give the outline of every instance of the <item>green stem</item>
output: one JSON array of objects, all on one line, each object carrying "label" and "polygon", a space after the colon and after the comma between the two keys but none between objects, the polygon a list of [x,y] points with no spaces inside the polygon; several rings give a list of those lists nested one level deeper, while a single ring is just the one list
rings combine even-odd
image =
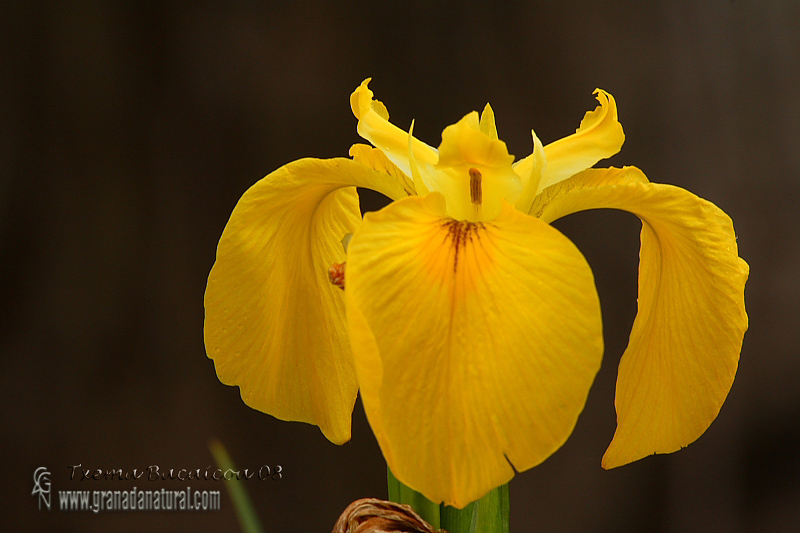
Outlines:
[{"label": "green stem", "polygon": [[442,504],[436,504],[426,498],[421,494],[408,487],[394,477],[391,470],[387,468],[389,499],[395,502],[409,505],[424,519],[432,526],[437,529],[441,528],[449,533],[509,533],[510,502],[509,495],[509,488],[507,484],[494,489],[480,499],[469,504],[465,508],[460,509]]},{"label": "green stem", "polygon": [[492,490],[480,499],[469,504],[462,509],[441,505],[441,528],[451,533],[509,533],[510,505],[508,484],[505,484]]},{"label": "green stem", "polygon": [[435,529],[440,529],[440,505],[429,500],[421,494],[408,487],[395,478],[391,471],[387,466],[387,475],[389,494],[389,500],[394,502],[408,505]]}]

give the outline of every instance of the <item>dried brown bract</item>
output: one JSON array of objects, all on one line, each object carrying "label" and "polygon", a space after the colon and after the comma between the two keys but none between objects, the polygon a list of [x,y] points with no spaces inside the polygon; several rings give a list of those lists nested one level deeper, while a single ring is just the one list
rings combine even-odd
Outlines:
[{"label": "dried brown bract", "polygon": [[435,530],[408,506],[378,499],[368,498],[358,500],[350,504],[338,519],[332,533],[448,533],[443,530]]}]

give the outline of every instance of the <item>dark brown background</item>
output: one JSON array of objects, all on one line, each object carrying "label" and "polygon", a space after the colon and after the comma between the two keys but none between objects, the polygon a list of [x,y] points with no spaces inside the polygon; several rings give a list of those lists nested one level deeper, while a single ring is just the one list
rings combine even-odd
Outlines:
[{"label": "dark brown background", "polygon": [[[531,152],[530,127],[547,143],[571,133],[595,102],[590,92],[600,86],[616,96],[628,141],[610,164],[636,164],[653,180],[679,185],[715,202],[735,220],[741,254],[752,266],[746,301],[751,321],[737,379],[718,419],[700,440],[678,454],[647,459],[607,473],[599,461],[614,432],[613,390],[617,367],[635,312],[639,222],[631,215],[606,210],[571,216],[557,225],[580,246],[594,268],[604,313],[607,357],[572,439],[549,460],[511,482],[513,531],[784,531],[800,523],[800,371],[798,196],[800,192],[800,4],[794,0],[760,2],[711,0],[688,8],[683,2],[520,2],[489,7],[478,3],[410,2],[334,5],[328,2],[140,2],[5,2],[0,9],[0,221],[2,447],[0,457],[2,520],[8,530],[235,530],[237,526],[227,494],[219,514],[39,512],[30,493],[34,468],[45,465],[53,472],[53,489],[131,488],[133,483],[68,481],[68,464],[97,468],[203,468],[213,463],[206,443],[221,438],[241,467],[282,464],[282,482],[246,483],[267,531],[328,531],[347,503],[364,496],[385,497],[383,461],[358,404],[351,443],[337,448],[314,427],[277,421],[243,405],[236,389],[220,385],[202,343],[203,290],[219,236],[238,197],[261,176],[296,158],[344,156],[357,137],[347,97],[366,76],[401,128],[416,118],[416,135],[436,146],[443,127],[491,101],[502,137],[519,158]],[[222,488],[222,483],[194,483],[193,488]],[[169,484],[138,482],[138,488],[160,488]]]}]

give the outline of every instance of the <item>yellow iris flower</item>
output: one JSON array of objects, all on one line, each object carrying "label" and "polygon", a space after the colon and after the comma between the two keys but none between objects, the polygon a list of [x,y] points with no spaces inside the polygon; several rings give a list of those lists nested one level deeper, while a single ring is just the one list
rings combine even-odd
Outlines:
[{"label": "yellow iris flower", "polygon": [[[717,415],[733,383],[747,321],[743,294],[749,266],[739,257],[731,218],[714,205],[678,187],[652,183],[635,167],[597,169],[589,167],[619,151],[624,139],[613,97],[597,89],[598,108],[587,113],[576,133],[544,147],[534,133],[533,155],[516,162],[497,135],[492,109],[471,113],[444,130],[438,150],[389,123],[385,105],[374,99],[366,81],[350,96],[360,135],[374,146],[354,145],[350,159],[305,159],[292,162],[263,178],[243,195],[223,232],[205,295],[205,343],[221,382],[239,386],[245,404],[279,418],[317,424],[329,440],[340,444],[350,439],[351,415],[358,389],[374,434],[395,477],[434,501],[461,507],[544,460],[565,442],[575,425],[601,362],[603,347],[600,307],[592,273],[579,249],[549,223],[565,215],[586,209],[609,208],[631,211],[642,220],[638,310],[628,346],[620,361],[616,395],[617,430],[602,462],[609,469],[652,454],[673,452],[698,439]],[[380,211],[361,217],[355,186],[374,189],[395,201]],[[344,291],[329,281],[328,267],[346,262]],[[346,250],[341,242],[348,233],[353,235]]]}]

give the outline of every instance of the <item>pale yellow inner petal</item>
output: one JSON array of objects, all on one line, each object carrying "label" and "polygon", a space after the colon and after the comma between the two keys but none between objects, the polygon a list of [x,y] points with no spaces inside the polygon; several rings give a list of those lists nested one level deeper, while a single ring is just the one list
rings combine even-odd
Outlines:
[{"label": "pale yellow inner petal", "polygon": [[487,103],[480,117],[480,131],[493,140],[498,140],[498,135],[495,120],[495,116],[491,106]]},{"label": "pale yellow inner petal", "polygon": [[[513,156],[508,153],[505,143],[491,136],[494,126],[493,116],[480,124],[477,112],[471,112],[454,125],[446,127],[442,135],[442,142],[439,148],[439,159],[431,180],[433,184],[430,190],[442,193],[446,199],[448,215],[458,220],[479,221],[489,221],[499,215],[503,202],[515,203],[521,191],[520,179],[512,169]],[[488,118],[491,108],[483,113]]]},{"label": "pale yellow inner petal", "polygon": [[514,164],[513,169],[520,179],[522,191],[519,197],[515,203],[515,208],[523,213],[529,213],[530,209],[535,197],[539,194],[540,190],[539,186],[545,171],[547,165],[546,158],[543,146],[540,140],[536,135],[534,131],[531,132],[533,138],[534,150],[532,155]]},{"label": "pale yellow inner petal", "polygon": [[[349,151],[349,155],[355,160],[379,172],[387,174],[396,180],[405,193],[402,197],[416,195],[415,186],[412,179],[391,162],[381,150],[362,144],[354,144]],[[391,197],[392,200],[400,199],[401,197]]]}]

